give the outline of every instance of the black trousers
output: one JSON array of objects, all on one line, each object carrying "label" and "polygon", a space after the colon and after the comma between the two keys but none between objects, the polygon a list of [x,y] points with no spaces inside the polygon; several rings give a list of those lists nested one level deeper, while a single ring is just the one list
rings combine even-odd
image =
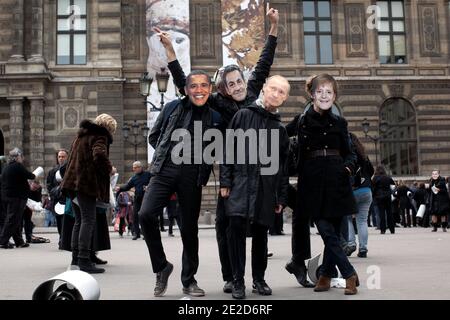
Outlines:
[{"label": "black trousers", "polygon": [[181,280],[184,287],[188,287],[195,280],[194,276],[197,271],[199,262],[198,253],[198,221],[200,209],[202,187],[197,185],[199,165],[175,165],[171,163],[167,163],[163,167],[160,172],[151,179],[144,196],[139,216],[142,229],[149,252],[154,273],[158,273],[165,268],[167,261],[162,244],[158,218],[163,208],[168,205],[171,195],[176,191],[180,208],[180,214],[181,226],[180,231],[183,244],[182,269]]},{"label": "black trousers", "polygon": [[96,219],[96,198],[81,193],[77,193],[78,205],[73,202],[73,210],[75,217],[75,221],[72,233],[71,245],[74,256],[78,255],[79,258],[90,258],[90,253],[91,245]]},{"label": "black trousers", "polygon": [[132,233],[136,235],[136,236],[140,236],[139,214],[143,199],[143,196],[136,196],[134,201],[133,208],[133,216]]},{"label": "black trousers", "polygon": [[395,227],[394,218],[392,212],[391,201],[390,197],[384,197],[386,198],[382,198],[376,199],[376,204],[379,210],[380,226],[380,231],[384,233],[386,230],[386,222],[387,220],[387,225],[391,233],[395,232]]},{"label": "black trousers", "polygon": [[315,220],[315,223],[321,236],[325,246],[322,266],[320,270],[321,275],[332,278],[335,273],[336,266],[338,267],[343,277],[347,279],[355,273],[355,270],[349,261],[340,243],[341,227],[343,217],[339,217],[337,218],[321,219]]},{"label": "black trousers", "polygon": [[10,197],[1,199],[6,203],[6,214],[2,231],[0,237],[0,244],[2,245],[7,244],[10,238],[12,237],[16,245],[20,245],[24,243],[22,236],[22,223],[23,215],[27,200],[19,198],[8,198]]},{"label": "black trousers", "polygon": [[[230,216],[227,232],[227,236],[230,259],[234,281],[244,281],[246,257],[246,244],[247,218],[236,216]],[[252,275],[253,281],[260,281],[264,280],[265,272],[267,265],[267,247],[268,227],[254,222],[251,224],[252,242],[252,248],[251,252],[252,256]]]},{"label": "black trousers", "polygon": [[32,221],[32,210],[26,207],[24,211],[23,218],[23,227],[25,235],[26,241],[27,243],[31,243],[32,237],[32,233],[34,226],[34,225]]},{"label": "black trousers", "polygon": [[292,223],[292,237],[291,241],[292,245],[292,260],[297,264],[304,265],[304,260],[311,258],[310,231],[310,216],[305,212],[299,212],[297,202],[300,198],[300,196],[295,188],[291,185],[289,185],[288,194],[288,206],[293,210]]},{"label": "black trousers", "polygon": [[221,265],[222,276],[224,281],[232,281],[233,279],[232,266],[231,268],[230,256],[228,248],[227,231],[229,223],[229,218],[226,214],[225,209],[225,200],[219,193],[216,211],[216,219],[215,223],[216,235],[217,244],[218,244],[219,257]]}]

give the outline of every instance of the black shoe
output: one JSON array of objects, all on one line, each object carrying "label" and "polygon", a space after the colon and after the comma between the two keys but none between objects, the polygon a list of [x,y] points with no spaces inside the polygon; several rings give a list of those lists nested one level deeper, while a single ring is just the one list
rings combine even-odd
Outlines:
[{"label": "black shoe", "polygon": [[0,248],[7,249],[13,249],[14,247],[15,246],[11,243],[9,241],[8,243],[0,245]]},{"label": "black shoe", "polygon": [[167,289],[168,279],[173,270],[173,265],[169,262],[167,262],[166,267],[161,271],[156,274],[156,285],[154,291],[154,296],[157,297],[162,297],[165,293]]},{"label": "black shoe", "polygon": [[356,252],[356,246],[346,246],[344,249],[344,251],[347,257],[351,256],[351,255],[355,250]]},{"label": "black shoe", "polygon": [[160,230],[161,232],[165,232],[167,230],[165,228],[161,228]]},{"label": "black shoe", "polygon": [[91,274],[104,273],[105,271],[105,269],[101,268],[97,268],[94,263],[93,264],[89,258],[78,258],[78,265],[81,271],[83,271]]},{"label": "black shoe", "polygon": [[253,284],[253,288],[252,292],[255,293],[257,293],[261,295],[270,295],[272,294],[272,290],[263,279],[259,281],[254,281]]},{"label": "black shoe", "polygon": [[141,237],[140,236],[140,235],[134,235],[132,238],[132,240],[136,240]]},{"label": "black shoe", "polygon": [[107,261],[103,260],[99,258],[94,254],[90,256],[92,257],[90,258],[92,262],[98,265],[103,265],[107,264]]},{"label": "black shoe", "polygon": [[28,243],[22,243],[18,245],[16,243],[16,247],[18,248],[25,248],[30,246],[30,244]]},{"label": "black shoe", "polygon": [[235,299],[245,299],[246,296],[245,291],[245,287],[244,280],[239,280],[241,281],[233,281],[232,293],[232,297]]},{"label": "black shoe", "polygon": [[306,288],[313,288],[315,285],[307,280],[307,270],[305,265],[301,266],[297,265],[294,261],[291,261],[287,264],[286,264],[285,268],[289,273],[294,274],[299,284]]},{"label": "black shoe", "polygon": [[232,293],[233,283],[232,281],[227,281],[224,286],[223,288],[223,292],[226,293]]},{"label": "black shoe", "polygon": [[358,252],[357,256],[361,258],[367,258],[367,251],[362,251]]},{"label": "black shoe", "polygon": [[196,297],[198,297],[205,296],[205,292],[203,289],[199,288],[196,282],[192,282],[188,287],[183,287],[183,293],[186,294]]},{"label": "black shoe", "polygon": [[273,256],[273,252],[267,252],[267,257],[269,258]]}]

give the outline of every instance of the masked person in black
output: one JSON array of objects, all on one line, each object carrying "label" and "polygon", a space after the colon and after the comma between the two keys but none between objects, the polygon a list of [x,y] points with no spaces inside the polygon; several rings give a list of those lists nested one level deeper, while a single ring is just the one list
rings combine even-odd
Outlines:
[{"label": "masked person in black", "polygon": [[[217,113],[210,109],[208,101],[212,88],[210,77],[204,71],[193,71],[188,75],[185,90],[188,97],[168,103],[159,115],[150,133],[149,141],[155,150],[151,170],[153,176],[146,190],[139,215],[141,226],[151,259],[153,271],[156,275],[156,283],[154,294],[157,297],[163,296],[167,288],[168,279],[173,269],[173,265],[167,261],[161,241],[161,235],[158,226],[158,217],[163,208],[167,206],[173,193],[177,193],[180,209],[181,226],[180,231],[183,244],[182,272],[181,277],[184,293],[194,296],[205,296],[204,290],[198,287],[195,277],[199,264],[198,251],[198,220],[200,211],[202,186],[207,184],[212,167],[202,156],[204,149],[209,143],[202,141],[202,137],[196,137],[195,133],[199,128],[202,132],[220,125],[220,117]],[[181,138],[181,142],[171,140],[174,135]]]},{"label": "masked person in black", "polygon": [[[219,69],[219,75],[216,80],[217,92],[211,95],[210,100],[210,104],[211,108],[219,112],[222,118],[223,126],[225,129],[237,111],[252,104],[258,97],[265,82],[269,74],[274,58],[277,41],[279,15],[276,9],[267,7],[267,16],[270,23],[270,28],[266,43],[263,49],[255,68],[247,82],[242,71],[238,65],[229,65]],[[223,289],[224,293],[231,293],[233,276],[228,251],[226,231],[229,223],[229,219],[225,212],[225,200],[219,193],[218,197],[216,215],[216,236],[217,240],[223,280],[226,282]],[[178,61],[170,39],[166,33],[155,27],[155,32],[159,33],[168,58],[168,66],[173,76],[175,84],[182,94],[186,81],[184,73]]]},{"label": "masked person in black", "polygon": [[[240,141],[238,136],[237,146],[232,142],[236,139],[227,134],[227,143],[225,159],[225,164],[220,166],[220,174],[221,196],[227,198],[225,212],[229,219],[227,234],[228,247],[233,275],[232,297],[236,299],[245,299],[245,285],[244,281],[246,254],[246,241],[247,221],[249,221],[252,235],[252,267],[253,291],[261,295],[271,295],[272,291],[265,281],[264,277],[267,266],[267,240],[268,230],[274,221],[274,215],[281,213],[287,202],[287,192],[289,181],[287,166],[289,140],[285,129],[281,122],[278,108],[285,102],[288,97],[290,86],[288,81],[283,76],[274,76],[267,79],[262,91],[262,99],[237,112],[230,123],[228,128],[233,130],[231,136],[240,130],[250,134],[250,141]],[[266,162],[261,154],[261,150],[270,156],[270,161]],[[240,142],[244,142],[244,149],[239,147]],[[267,133],[264,138],[261,134],[262,130]],[[236,156],[229,159],[229,152]],[[255,133],[252,139],[251,132]]]},{"label": "masked person in black", "polygon": [[298,148],[298,198],[297,209],[301,215],[310,215],[316,225],[325,245],[322,265],[319,279],[313,291],[329,291],[331,281],[337,266],[346,281],[345,295],[356,294],[359,283],[356,271],[350,263],[340,244],[340,228],[342,220],[345,216],[358,213],[350,181],[350,176],[354,171],[356,156],[351,146],[346,120],[332,113],[331,108],[337,96],[337,84],[334,78],[326,73],[312,77],[307,81],[306,90],[311,97],[313,104],[304,115],[299,115],[287,126],[294,127],[297,134]]}]

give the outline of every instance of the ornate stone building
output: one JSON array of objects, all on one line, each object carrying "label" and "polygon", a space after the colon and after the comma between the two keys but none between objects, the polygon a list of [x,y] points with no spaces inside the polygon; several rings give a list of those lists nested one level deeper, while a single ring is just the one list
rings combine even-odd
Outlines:
[{"label": "ornate stone building", "polygon": [[[428,176],[432,168],[438,167],[446,175],[450,175],[450,5],[448,0],[425,0],[383,1],[365,0],[297,1],[275,0],[269,2],[280,11],[280,37],[272,73],[287,76],[293,86],[288,105],[282,109],[283,120],[287,121],[303,110],[308,99],[303,86],[308,76],[326,71],[339,79],[340,89],[337,108],[348,121],[350,129],[362,138],[373,161],[384,162],[395,176]],[[121,172],[128,172],[134,157],[134,147],[124,141],[120,128],[133,120],[146,121],[147,115],[144,99],[139,95],[139,79],[146,68],[146,61],[149,53],[146,41],[146,0],[1,0],[0,6],[0,154],[15,146],[23,147],[31,167],[44,166],[46,172],[55,164],[55,149],[69,148],[81,118],[94,118],[98,113],[108,112],[118,120],[119,126],[111,151],[111,159]],[[212,73],[222,64],[221,0],[190,0],[191,69],[204,69]],[[147,157],[146,145],[142,144],[137,149],[138,159],[145,161]],[[362,125],[365,117],[369,124],[368,133],[374,140],[364,135]],[[380,21],[373,20],[374,6],[378,4]],[[212,205],[214,196],[210,194],[206,203]]]}]

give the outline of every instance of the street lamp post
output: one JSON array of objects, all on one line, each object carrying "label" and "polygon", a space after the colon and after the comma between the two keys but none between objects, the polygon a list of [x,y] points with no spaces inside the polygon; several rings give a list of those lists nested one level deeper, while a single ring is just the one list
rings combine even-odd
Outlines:
[{"label": "street lamp post", "polygon": [[370,126],[370,124],[367,118],[364,118],[364,119],[361,125],[362,125],[363,131],[365,135],[365,137],[370,139],[374,142],[375,146],[375,149],[376,163],[378,166],[378,146],[379,136],[372,136],[368,134]]},{"label": "street lamp post", "polygon": [[[134,160],[137,161],[137,147],[142,143],[146,143],[149,130],[149,129],[145,123],[140,126],[137,121],[138,120],[134,120],[133,125],[132,123],[130,127],[126,124],[123,125],[122,131],[125,142],[127,142],[134,146],[135,152]],[[140,142],[138,138],[139,136],[139,127],[142,133],[141,137],[144,138]],[[133,141],[129,141],[130,136],[130,132],[133,138]]]},{"label": "street lamp post", "polygon": [[144,103],[145,105],[150,104],[151,106],[151,111],[161,111],[164,106],[164,95],[167,91],[167,88],[169,79],[169,75],[165,69],[166,68],[161,68],[161,72],[156,73],[156,79],[158,90],[161,96],[160,102],[160,106],[159,108],[147,99],[151,92],[151,85],[153,81],[153,77],[148,74],[148,72],[144,73],[140,80],[140,94],[145,97]]}]

